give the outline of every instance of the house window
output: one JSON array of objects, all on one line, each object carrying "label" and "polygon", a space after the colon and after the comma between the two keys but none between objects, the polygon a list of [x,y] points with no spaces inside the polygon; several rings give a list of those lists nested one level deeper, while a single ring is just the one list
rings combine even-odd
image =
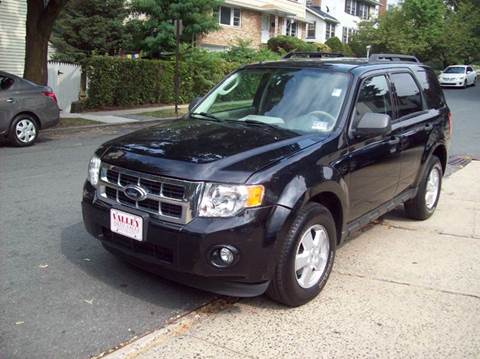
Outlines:
[{"label": "house window", "polygon": [[357,33],[357,32],[355,29],[351,28],[343,27],[342,32],[342,42],[346,44],[350,41],[353,35]]},{"label": "house window", "polygon": [[326,40],[327,40],[335,36],[335,24],[330,23],[326,23]]},{"label": "house window", "polygon": [[353,0],[346,0],[345,3],[345,12],[351,15],[360,17],[361,19],[368,20],[370,16],[370,6],[364,2],[363,1]]},{"label": "house window", "polygon": [[307,27],[307,38],[311,39],[315,39],[316,37],[316,22],[313,22],[313,24],[308,24]]},{"label": "house window", "polygon": [[239,27],[240,25],[241,12],[239,8],[235,8],[225,7],[221,6],[219,12],[219,23],[223,25],[225,25]]},{"label": "house window", "polygon": [[362,19],[367,20],[369,19],[370,8],[371,7],[364,3],[359,3],[357,9],[357,13],[356,15]]},{"label": "house window", "polygon": [[293,20],[287,19],[286,24],[286,35],[289,36],[296,37],[298,32],[298,23],[297,23]]},{"label": "house window", "polygon": [[343,43],[347,43],[348,41],[348,29],[345,27],[343,27],[342,32],[342,41]]}]

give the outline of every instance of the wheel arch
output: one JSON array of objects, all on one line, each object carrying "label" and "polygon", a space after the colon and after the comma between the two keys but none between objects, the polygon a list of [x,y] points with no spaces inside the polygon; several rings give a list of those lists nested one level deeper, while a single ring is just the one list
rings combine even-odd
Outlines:
[{"label": "wheel arch", "polygon": [[432,155],[438,157],[440,160],[442,166],[443,172],[444,175],[446,172],[447,165],[448,161],[447,149],[446,148],[443,144],[440,144],[433,150]]},{"label": "wheel arch", "polygon": [[13,126],[13,122],[18,116],[25,115],[29,115],[35,122],[39,130],[41,129],[41,123],[40,119],[34,112],[30,111],[21,111],[14,116],[11,121],[10,124],[9,128],[11,129],[12,124]]}]

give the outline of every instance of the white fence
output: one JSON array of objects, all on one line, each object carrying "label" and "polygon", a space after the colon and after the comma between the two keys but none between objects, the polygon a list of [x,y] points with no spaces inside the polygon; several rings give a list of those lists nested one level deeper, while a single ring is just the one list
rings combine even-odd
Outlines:
[{"label": "white fence", "polygon": [[71,103],[79,100],[81,79],[81,66],[73,64],[56,62],[49,62],[48,67],[48,84],[54,91],[57,97],[60,109],[64,112],[70,113],[71,107]]}]

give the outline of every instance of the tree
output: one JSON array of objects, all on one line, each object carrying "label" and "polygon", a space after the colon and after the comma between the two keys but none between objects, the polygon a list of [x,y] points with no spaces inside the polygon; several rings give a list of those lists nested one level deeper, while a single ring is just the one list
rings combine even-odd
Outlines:
[{"label": "tree", "polygon": [[119,53],[121,49],[128,47],[130,37],[124,24],[125,19],[129,16],[129,11],[125,5],[125,0],[70,0],[54,25],[51,41],[56,51],[54,58],[58,60],[65,61],[78,62],[94,54],[105,55],[114,55]]},{"label": "tree", "polygon": [[40,84],[47,84],[48,80],[47,64],[48,48],[48,43],[52,30],[55,21],[68,0],[27,0],[26,38],[24,78]]},{"label": "tree", "polygon": [[224,0],[133,0],[132,5],[133,11],[139,15],[146,15],[144,21],[140,18],[132,21],[140,22],[146,37],[142,42],[142,48],[152,56],[156,56],[162,51],[172,51],[175,47],[175,31],[174,20],[179,19],[183,21],[184,29],[182,37],[182,42],[192,42],[196,35],[206,34],[210,31],[218,29],[218,18],[215,12]]}]

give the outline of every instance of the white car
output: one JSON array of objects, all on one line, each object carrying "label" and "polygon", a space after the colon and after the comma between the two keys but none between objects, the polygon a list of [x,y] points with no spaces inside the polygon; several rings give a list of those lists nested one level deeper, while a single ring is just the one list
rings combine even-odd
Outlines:
[{"label": "white car", "polygon": [[439,78],[440,85],[442,86],[461,87],[465,88],[471,85],[475,86],[477,77],[477,73],[471,66],[465,65],[455,65],[447,67],[440,75]]}]

